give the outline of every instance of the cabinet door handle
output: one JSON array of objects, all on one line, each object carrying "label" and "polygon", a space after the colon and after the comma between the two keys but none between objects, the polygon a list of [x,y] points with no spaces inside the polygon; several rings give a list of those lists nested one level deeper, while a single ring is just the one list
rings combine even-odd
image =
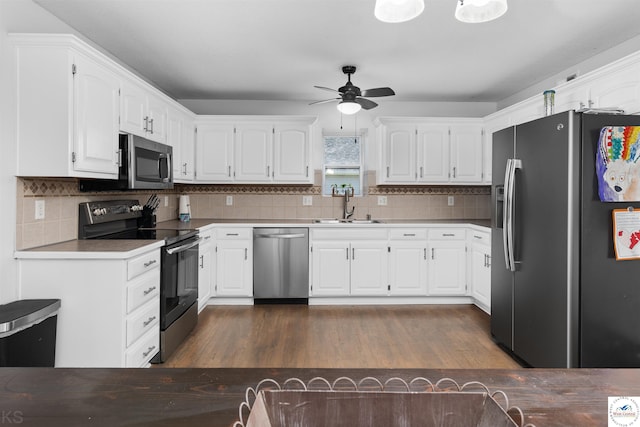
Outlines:
[{"label": "cabinet door handle", "polygon": [[355,248],[352,248],[352,260],[355,260]]},{"label": "cabinet door handle", "polygon": [[228,169],[228,177],[231,177],[231,167],[229,164]]},{"label": "cabinet door handle", "polygon": [[204,255],[200,255],[200,268],[204,268]]},{"label": "cabinet door handle", "polygon": [[435,259],[435,255],[434,248],[432,248],[431,251],[431,259],[433,260]]},{"label": "cabinet door handle", "polygon": [[387,166],[386,169],[387,173],[386,174],[387,178],[389,178],[390,170],[389,166]]},{"label": "cabinet door handle", "polygon": [[187,175],[187,163],[184,163],[183,166],[183,174],[186,175]]},{"label": "cabinet door handle", "polygon": [[420,178],[423,178],[423,168],[421,165],[420,170]]},{"label": "cabinet door handle", "polygon": [[143,291],[143,295],[145,296],[149,294],[156,289],[156,286],[153,286],[147,289],[148,290]]},{"label": "cabinet door handle", "polygon": [[453,170],[453,178],[456,178],[456,168],[454,165]]},{"label": "cabinet door handle", "polygon": [[156,263],[157,261],[158,260],[155,259],[151,260],[143,264],[145,268],[147,268]]},{"label": "cabinet door handle", "polygon": [[144,129],[142,129],[146,132],[148,132],[149,124],[149,118],[150,117],[146,116],[144,118]]},{"label": "cabinet door handle", "polygon": [[245,248],[245,261],[248,260],[248,248]]},{"label": "cabinet door handle", "polygon": [[148,318],[149,319],[143,322],[143,327],[146,327],[153,322],[156,318],[156,316],[152,316]]},{"label": "cabinet door handle", "polygon": [[120,149],[116,151],[117,157],[117,166],[120,167],[123,165],[122,160],[122,150]]},{"label": "cabinet door handle", "polygon": [[424,260],[427,260],[427,250],[428,249],[424,248]]},{"label": "cabinet door handle", "polygon": [[266,170],[266,176],[269,177],[270,175],[270,167],[271,166],[267,165]]},{"label": "cabinet door handle", "polygon": [[143,357],[147,357],[156,347],[155,345],[150,347],[149,347],[147,351],[145,352],[143,352]]},{"label": "cabinet door handle", "polygon": [[346,248],[346,259],[349,260],[349,248]]},{"label": "cabinet door handle", "polygon": [[154,132],[154,127],[153,122],[154,124],[154,120],[152,117],[150,120],[149,118],[150,127],[150,131],[149,131],[152,135]]},{"label": "cabinet door handle", "polygon": [[306,177],[309,177],[309,166],[306,166]]},{"label": "cabinet door handle", "polygon": [[487,263],[487,268],[490,268],[491,266],[491,257],[490,255],[486,255]]}]

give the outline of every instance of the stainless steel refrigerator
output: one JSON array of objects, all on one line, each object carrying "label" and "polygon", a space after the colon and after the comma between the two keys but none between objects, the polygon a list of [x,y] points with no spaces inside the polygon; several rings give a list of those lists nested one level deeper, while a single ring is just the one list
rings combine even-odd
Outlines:
[{"label": "stainless steel refrigerator", "polygon": [[502,130],[493,134],[492,233],[491,314],[491,333],[495,340],[527,365],[535,367],[640,367],[640,260],[617,261],[614,256],[612,221],[612,209],[631,207],[640,209],[639,202],[610,203],[601,202],[598,193],[595,165],[600,130],[606,126],[640,126],[640,116],[578,113],[571,111],[557,114]]}]

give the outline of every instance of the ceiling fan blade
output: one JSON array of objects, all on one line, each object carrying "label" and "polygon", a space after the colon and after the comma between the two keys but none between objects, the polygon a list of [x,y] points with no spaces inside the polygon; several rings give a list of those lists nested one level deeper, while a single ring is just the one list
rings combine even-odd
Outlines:
[{"label": "ceiling fan blade", "polygon": [[378,88],[369,89],[362,91],[362,96],[367,97],[373,97],[390,96],[395,95],[395,93],[391,88],[387,87],[382,87]]},{"label": "ceiling fan blade", "polygon": [[337,93],[341,93],[338,90],[326,87],[320,86],[314,86],[314,87],[319,89],[328,91]]},{"label": "ceiling fan blade", "polygon": [[340,98],[331,98],[333,99],[329,99],[318,101],[313,102],[308,105],[313,105],[326,103],[335,101],[340,100],[342,99]]},{"label": "ceiling fan blade", "polygon": [[361,106],[364,110],[368,110],[376,107],[378,104],[370,100],[363,98],[359,97],[355,99],[355,102],[361,105]]}]

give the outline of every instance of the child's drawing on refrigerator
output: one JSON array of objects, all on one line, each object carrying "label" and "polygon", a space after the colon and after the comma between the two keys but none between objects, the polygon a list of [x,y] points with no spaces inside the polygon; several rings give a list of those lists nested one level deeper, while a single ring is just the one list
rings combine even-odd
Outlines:
[{"label": "child's drawing on refrigerator", "polygon": [[596,157],[596,171],[598,182],[600,200],[604,202],[640,201],[640,126],[610,126],[602,128],[600,135]]}]

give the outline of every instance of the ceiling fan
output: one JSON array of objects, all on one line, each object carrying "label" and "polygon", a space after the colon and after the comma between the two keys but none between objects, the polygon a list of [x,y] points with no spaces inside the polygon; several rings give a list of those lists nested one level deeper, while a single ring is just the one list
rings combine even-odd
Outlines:
[{"label": "ceiling fan", "polygon": [[362,90],[351,82],[351,75],[355,73],[357,67],[350,65],[342,66],[342,72],[348,76],[348,82],[337,90],[321,86],[314,86],[316,88],[336,93],[340,95],[339,97],[313,102],[308,105],[339,101],[337,107],[340,112],[344,114],[356,114],[361,108],[367,110],[375,108],[378,104],[364,97],[378,97],[395,95],[395,93],[390,87],[384,87]]}]

